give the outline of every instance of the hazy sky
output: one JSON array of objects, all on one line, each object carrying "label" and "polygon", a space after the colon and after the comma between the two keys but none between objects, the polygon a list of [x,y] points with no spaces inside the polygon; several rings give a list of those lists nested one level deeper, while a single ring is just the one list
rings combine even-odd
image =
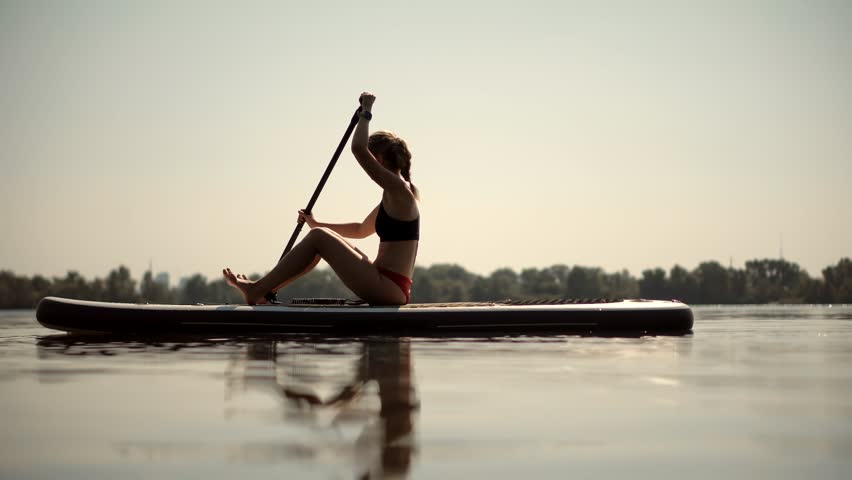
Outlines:
[{"label": "hazy sky", "polygon": [[[363,89],[377,94],[372,127],[393,130],[408,140],[414,154],[412,177],[423,193],[420,265],[451,261],[483,275],[506,265],[516,269],[560,264],[628,268],[634,275],[649,267],[694,266],[705,259],[738,266],[750,258],[778,257],[783,235],[783,253],[815,275],[852,249],[852,1],[482,1],[366,2],[0,1],[0,267],[21,274],[61,275],[72,269],[92,278],[124,263],[138,279],[150,261],[176,278],[197,271],[212,277],[225,265],[246,273],[267,271],[279,256],[345,128]],[[314,209],[320,221],[358,221],[378,203],[380,191],[359,168],[347,148]],[[355,243],[374,255],[376,238]]]}]

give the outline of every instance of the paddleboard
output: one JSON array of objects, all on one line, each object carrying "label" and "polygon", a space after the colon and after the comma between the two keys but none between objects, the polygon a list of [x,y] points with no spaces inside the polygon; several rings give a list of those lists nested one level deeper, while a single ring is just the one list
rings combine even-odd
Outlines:
[{"label": "paddleboard", "polygon": [[73,333],[139,334],[148,335],[191,334],[220,334],[243,335],[261,334],[392,335],[481,335],[561,333],[683,334],[691,332],[693,321],[692,310],[682,302],[653,300],[550,300],[413,304],[393,307],[358,304],[336,299],[295,300],[288,304],[251,306],[247,305],[173,305],[113,303],[46,297],[38,305],[36,315],[38,322],[48,328]]}]

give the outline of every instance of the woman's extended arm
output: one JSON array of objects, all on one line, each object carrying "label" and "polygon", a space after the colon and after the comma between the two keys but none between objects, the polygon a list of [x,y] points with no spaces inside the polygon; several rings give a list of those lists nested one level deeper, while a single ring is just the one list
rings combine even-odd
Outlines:
[{"label": "woman's extended arm", "polygon": [[393,172],[381,165],[368,148],[369,132],[369,121],[368,117],[371,116],[371,109],[376,97],[366,92],[360,96],[361,108],[362,112],[366,112],[366,115],[362,113],[356,126],[353,136],[351,147],[352,152],[359,164],[372,180],[385,190],[407,190],[406,182]]},{"label": "woman's extended arm", "polygon": [[320,222],[316,221],[312,215],[308,215],[302,210],[299,211],[299,222],[306,222],[310,228],[315,228],[320,227],[327,228],[335,232],[344,237],[358,239],[367,237],[375,232],[375,220],[378,210],[378,205],[365,218],[361,223],[348,223],[336,224]]}]

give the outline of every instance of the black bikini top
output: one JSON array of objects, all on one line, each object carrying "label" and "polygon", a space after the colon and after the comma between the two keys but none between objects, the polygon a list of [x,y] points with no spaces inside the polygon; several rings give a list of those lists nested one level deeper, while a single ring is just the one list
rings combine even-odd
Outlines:
[{"label": "black bikini top", "polygon": [[380,203],[375,222],[375,230],[381,242],[419,240],[419,216],[413,220],[405,221],[392,218],[386,211],[382,203]]}]

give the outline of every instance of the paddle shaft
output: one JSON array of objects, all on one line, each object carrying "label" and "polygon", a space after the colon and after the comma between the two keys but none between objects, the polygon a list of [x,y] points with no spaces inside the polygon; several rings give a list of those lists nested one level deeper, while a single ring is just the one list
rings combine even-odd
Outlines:
[{"label": "paddle shaft", "polygon": [[[355,112],[322,177],[307,205],[304,210],[306,214],[310,214],[314,205],[317,200],[337,161],[358,122],[361,109],[360,106]],[[304,222],[298,222],[279,260],[283,259],[286,254],[291,250],[302,229]],[[265,294],[265,298],[271,303],[277,302],[276,292],[270,291]]]},{"label": "paddle shaft", "polygon": [[[312,196],[304,210],[306,214],[310,215],[312,210],[338,159],[350,137],[359,119],[360,107],[354,114],[324,173]],[[304,222],[298,222],[279,260],[280,261],[292,248],[302,229]]]}]

